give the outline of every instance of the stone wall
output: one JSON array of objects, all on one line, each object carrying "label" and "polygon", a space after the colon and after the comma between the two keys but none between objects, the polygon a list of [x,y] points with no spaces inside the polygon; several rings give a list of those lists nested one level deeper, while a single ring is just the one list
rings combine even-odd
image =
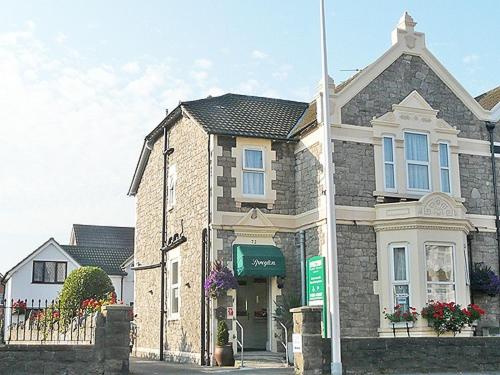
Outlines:
[{"label": "stone wall", "polygon": [[319,208],[319,200],[323,191],[322,175],[321,152],[321,143],[315,143],[310,148],[306,148],[295,154],[295,185],[296,213],[299,214],[315,209]]},{"label": "stone wall", "polygon": [[373,290],[373,281],[378,280],[377,267],[377,254],[376,237],[373,227],[369,226],[337,225],[337,236],[339,271],[340,305],[341,327],[341,336],[346,337],[360,337],[377,336],[377,329],[379,325],[379,299]]},{"label": "stone wall", "polygon": [[[175,320],[169,318],[165,320],[165,340],[164,345],[166,357],[171,357],[177,360],[199,362],[201,333],[200,318],[202,231],[207,225],[208,205],[207,185],[208,181],[208,156],[207,152],[208,136],[203,130],[186,118],[181,118],[168,130],[169,147],[174,149],[168,160],[169,166],[176,168],[175,204],[167,213],[167,238],[183,230],[188,241],[179,247],[180,255],[180,318]],[[163,175],[163,137],[155,142],[136,197],[137,202],[136,242],[135,251],[136,261],[142,265],[158,264],[161,260],[161,250]],[[134,306],[137,325],[137,355],[157,358],[159,354],[160,312],[160,297],[161,273],[159,268],[148,270],[139,270],[135,272],[136,301]],[[166,310],[168,311],[169,302],[166,296]]]},{"label": "stone wall", "polygon": [[354,206],[373,207],[375,200],[373,193],[376,189],[375,180],[375,171],[373,145],[360,143],[334,140],[334,146],[333,161],[335,165],[335,186],[336,192],[335,201],[336,205]]},{"label": "stone wall", "polygon": [[268,209],[266,204],[252,203],[247,204],[243,202],[241,207],[237,207],[231,189],[236,187],[236,178],[232,174],[232,170],[236,165],[236,158],[232,156],[232,152],[236,145],[236,138],[218,135],[217,138],[217,145],[222,147],[222,155],[217,157],[217,166],[222,167],[223,172],[222,176],[217,176],[217,186],[222,187],[223,195],[217,198],[217,210],[229,212],[248,212],[251,208],[255,207],[259,208],[262,212],[267,213],[290,215],[295,213],[295,173],[294,144],[282,142],[272,142],[271,149],[276,152],[276,160],[272,162],[271,168],[276,172],[276,179],[271,182],[271,188],[276,191],[276,198],[272,209]]},{"label": "stone wall", "polygon": [[392,110],[392,105],[399,103],[415,89],[434,109],[439,110],[438,117],[442,118],[452,126],[456,126],[461,132],[459,136],[474,139],[488,140],[488,134],[484,122],[477,119],[474,115],[446,85],[425,63],[419,56],[402,55],[347,103],[341,109],[342,123],[363,126],[370,126],[370,122],[373,117],[378,117]]},{"label": "stone wall", "polygon": [[0,345],[0,374],[29,375],[78,375],[82,374],[95,375],[102,375],[129,374],[129,350],[130,315],[131,307],[115,305],[113,306],[105,306],[102,313],[97,316],[96,320],[95,345],[52,345],[48,344],[40,345]]},{"label": "stone wall", "polygon": [[[348,338],[342,339],[342,358],[344,373],[351,375],[386,374],[447,373],[482,372],[486,371],[491,372],[500,370],[500,337],[460,337],[432,338],[416,337],[412,338]],[[325,346],[325,354],[328,354],[329,344],[328,341]]]},{"label": "stone wall", "polygon": [[494,199],[491,166],[491,161],[490,157],[460,154],[459,159],[461,195],[465,200],[464,204],[469,214],[494,215]]}]

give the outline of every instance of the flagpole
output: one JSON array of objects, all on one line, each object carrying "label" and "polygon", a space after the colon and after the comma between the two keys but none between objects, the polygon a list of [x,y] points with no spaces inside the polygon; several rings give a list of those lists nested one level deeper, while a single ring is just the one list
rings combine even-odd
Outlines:
[{"label": "flagpole", "polygon": [[322,113],[323,131],[323,142],[324,176],[326,195],[327,240],[327,255],[326,259],[327,267],[327,290],[328,324],[331,340],[331,374],[341,375],[342,371],[340,337],[339,295],[338,280],[338,263],[337,248],[334,175],[329,117],[330,117],[329,79],[327,63],[326,33],[325,24],[325,9],[324,0],[320,0],[321,47],[322,61],[322,81],[323,91],[322,95],[323,107]]}]

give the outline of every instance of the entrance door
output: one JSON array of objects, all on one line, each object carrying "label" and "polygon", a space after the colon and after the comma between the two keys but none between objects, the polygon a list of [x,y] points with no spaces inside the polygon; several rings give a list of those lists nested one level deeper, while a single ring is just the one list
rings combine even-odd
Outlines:
[{"label": "entrance door", "polygon": [[264,278],[253,278],[249,277],[247,278],[239,279],[239,287],[237,291],[237,318],[244,330],[244,350],[266,350],[266,345],[268,338],[267,328],[268,320],[268,279]]}]

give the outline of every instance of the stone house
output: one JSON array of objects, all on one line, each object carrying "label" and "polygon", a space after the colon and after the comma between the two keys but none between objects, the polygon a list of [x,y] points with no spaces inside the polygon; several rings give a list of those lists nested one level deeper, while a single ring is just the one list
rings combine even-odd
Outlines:
[{"label": "stone house", "polygon": [[[145,139],[128,195],[136,197],[137,217],[134,267],[136,271],[135,310],[138,333],[136,350],[139,355],[205,363],[213,351],[216,320],[226,318],[226,307],[232,307],[245,332],[245,348],[278,351],[279,328],[272,318],[277,300],[301,295],[301,256],[326,255],[325,204],[322,149],[321,94],[322,86],[311,103],[230,94],[180,103]],[[381,57],[341,85],[330,83],[332,143],[335,181],[341,334],[346,337],[372,337],[393,335],[381,312],[384,307],[391,309],[396,304],[420,309],[430,300],[453,300],[465,306],[473,300],[488,309],[485,324],[498,326],[499,299],[470,294],[471,263],[484,262],[498,272],[498,226],[492,160],[493,139],[499,139],[500,100],[497,88],[474,99],[427,49],[424,34],[413,30],[416,24],[406,12],[392,33],[392,45]],[[213,260],[223,260],[236,274],[240,287],[215,301],[205,299],[202,284]],[[414,336],[434,335],[424,320],[411,329]],[[259,260],[273,257],[275,268],[264,270]],[[234,319],[230,324],[233,336],[237,333]]]}]

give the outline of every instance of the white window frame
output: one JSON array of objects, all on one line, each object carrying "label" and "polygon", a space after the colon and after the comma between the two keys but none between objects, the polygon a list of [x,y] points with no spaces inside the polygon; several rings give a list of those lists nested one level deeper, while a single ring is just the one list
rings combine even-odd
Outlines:
[{"label": "white window frame", "polygon": [[496,157],[500,158],[500,153],[496,152],[495,149],[496,147],[500,147],[500,142],[494,142],[494,153],[495,157]]},{"label": "white window frame", "polygon": [[[168,253],[167,271],[168,275],[167,280],[167,306],[168,320],[176,320],[180,319],[181,303],[181,265],[180,258],[179,249],[175,249]],[[178,311],[173,313],[172,309],[173,293],[174,288],[178,290]],[[172,267],[172,263],[177,263],[177,283],[175,284],[172,283],[172,274],[173,276]]]},{"label": "white window frame", "polygon": [[[406,171],[406,176],[407,190],[415,192],[428,192],[432,191],[432,184],[430,162],[431,158],[430,149],[430,138],[428,133],[410,130],[406,130],[408,131],[404,131],[403,137],[404,141],[404,152]],[[427,152],[428,160],[427,162],[421,161],[417,161],[411,160],[410,162],[407,158],[406,141],[406,134],[410,134],[425,135],[427,140]],[[420,165],[428,166],[427,167],[429,187],[428,189],[422,189],[410,188],[409,177],[409,164]]]},{"label": "white window frame", "polygon": [[[243,148],[242,162],[241,185],[241,192],[243,197],[266,197],[266,172],[265,168],[266,162],[266,158],[265,160],[266,155],[264,149],[260,147],[251,147],[247,146]],[[263,176],[263,194],[249,194],[244,192],[244,172],[261,173]],[[250,150],[257,151],[261,152],[262,156],[262,168],[252,168],[246,167],[246,160],[245,151]]]},{"label": "white window frame", "polygon": [[[411,305],[411,299],[412,301],[410,290],[411,290],[410,279],[410,270],[408,243],[394,243],[389,245],[389,249],[390,269],[391,274],[390,278],[391,282],[390,289],[391,287],[391,299],[392,307],[394,308],[396,304],[395,286],[400,285],[408,285],[408,307],[412,306]],[[405,250],[406,276],[406,280],[395,280],[394,253],[395,248],[404,248]]]},{"label": "white window frame", "polygon": [[[438,152],[439,168],[440,190],[442,192],[446,194],[452,194],[451,171],[451,159],[450,146],[449,142],[446,142],[442,141],[438,143]],[[447,146],[447,154],[448,166],[446,167],[441,165],[441,148],[440,148],[442,144]],[[450,191],[448,192],[443,191],[443,182],[441,172],[443,170],[447,170],[448,172],[448,184],[450,188]]]},{"label": "white window frame", "polygon": [[[425,294],[425,298],[427,303],[429,301],[427,289],[429,284],[448,285],[453,285],[454,297],[453,302],[456,302],[457,292],[457,283],[456,279],[457,275],[457,259],[456,244],[448,242],[437,242],[431,241],[433,242],[424,242],[424,266]],[[427,279],[427,246],[447,246],[452,248],[453,278],[453,282],[429,282]],[[439,301],[442,302],[450,302],[448,301]]]},{"label": "white window frame", "polygon": [[176,165],[169,165],[168,169],[167,186],[167,210],[171,210],[175,207],[176,197],[176,182],[177,177],[176,172]]},{"label": "white window frame", "polygon": [[[382,144],[382,148],[383,170],[384,190],[390,192],[396,192],[397,190],[397,173],[396,162],[395,141],[395,137],[392,135],[385,135],[383,137]],[[394,187],[392,188],[387,187],[386,173],[385,170],[386,165],[392,165],[394,177]],[[385,160],[385,141],[384,143],[385,138],[391,139],[392,147],[392,157],[393,161],[392,162],[388,161]]]}]

